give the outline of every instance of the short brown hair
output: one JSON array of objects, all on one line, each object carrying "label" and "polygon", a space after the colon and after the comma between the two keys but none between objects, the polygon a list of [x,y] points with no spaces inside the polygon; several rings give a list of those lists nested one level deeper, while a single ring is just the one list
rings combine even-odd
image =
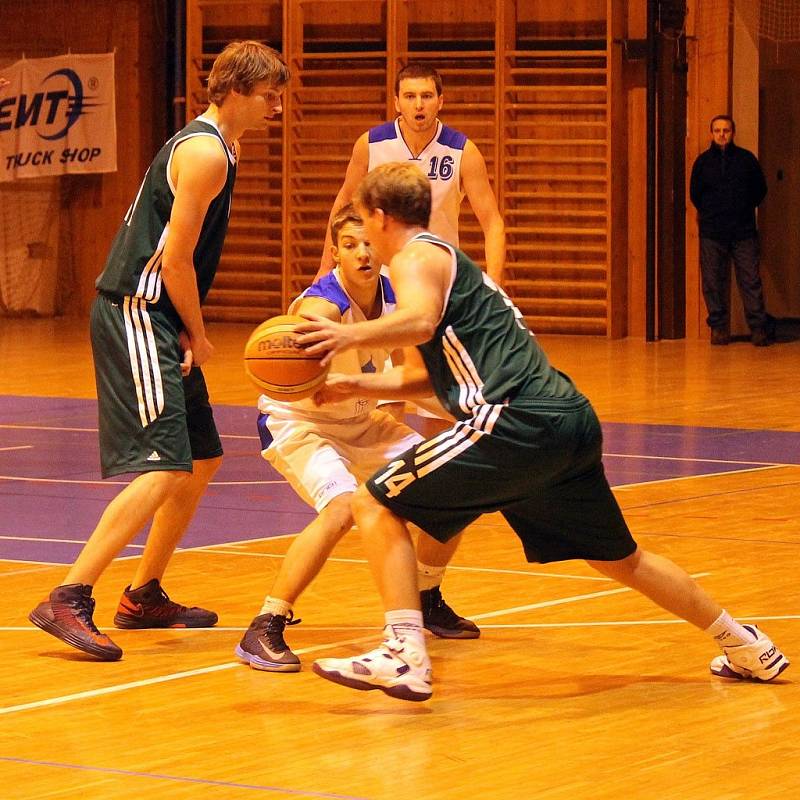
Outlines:
[{"label": "short brown hair", "polygon": [[440,73],[432,66],[419,62],[410,62],[397,74],[395,82],[395,96],[399,98],[400,90],[400,82],[405,79],[412,79],[427,78],[432,79],[435,85],[437,96],[442,94],[443,85]]},{"label": "short brown hair", "polygon": [[338,235],[342,228],[347,224],[353,224],[359,226],[363,225],[363,221],[356,211],[352,203],[348,203],[336,212],[331,223],[331,238],[334,245],[338,246]]},{"label": "short brown hair", "polygon": [[720,114],[713,117],[710,123],[710,130],[714,131],[713,130],[713,126],[716,121],[720,120],[724,120],[729,122],[731,126],[731,132],[735,134],[735,123],[733,119],[730,115],[724,114]]},{"label": "short brown hair", "polygon": [[378,208],[398,221],[410,226],[428,227],[431,209],[431,189],[429,180],[417,166],[408,163],[394,162],[378,166],[366,175],[356,191],[354,200],[371,212]]},{"label": "short brown hair", "polygon": [[233,42],[227,45],[215,60],[208,78],[208,101],[220,107],[229,93],[234,90],[244,95],[251,94],[256,83],[260,81],[267,81],[277,88],[284,86],[289,81],[289,69],[278,53],[274,50],[258,41],[248,40]]}]

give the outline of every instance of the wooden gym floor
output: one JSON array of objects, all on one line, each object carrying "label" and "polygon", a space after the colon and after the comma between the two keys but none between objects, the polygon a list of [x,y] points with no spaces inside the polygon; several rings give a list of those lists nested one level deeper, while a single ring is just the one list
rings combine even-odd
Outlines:
[{"label": "wooden gym floor", "polygon": [[118,664],[96,663],[31,626],[26,615],[62,577],[107,501],[120,487],[98,482],[91,362],[85,321],[0,319],[0,773],[2,798],[221,798],[334,798],[364,800],[465,798],[573,800],[751,800],[792,797],[800,788],[796,749],[800,733],[800,618],[797,578],[800,544],[800,421],[797,371],[800,341],[757,350],[744,341],[718,349],[694,340],[656,343],[542,336],[553,363],[570,374],[593,401],[606,430],[607,470],[639,543],[680,563],[736,616],[762,625],[795,663],[778,684],[756,685],[714,679],[707,670],[716,648],[705,636],[577,562],[528,566],[500,516],[488,516],[469,530],[444,581],[445,595],[456,609],[480,622],[483,637],[469,642],[430,641],[435,681],[434,698],[424,705],[395,701],[378,692],[356,693],[318,679],[309,668],[315,656],[354,654],[377,643],[382,613],[354,530],[295,609],[304,622],[286,636],[305,664],[299,675],[261,674],[235,662],[232,649],[259,606],[291,537],[311,516],[258,457],[252,405],[256,397],[242,373],[240,355],[247,327],[212,325],[216,354],[206,371],[228,457],[167,574],[165,586],[176,599],[217,609],[220,625],[212,630],[116,631],[110,625],[120,591],[129,581],[142,539],[126,550],[96,586],[97,621],[126,651]]}]

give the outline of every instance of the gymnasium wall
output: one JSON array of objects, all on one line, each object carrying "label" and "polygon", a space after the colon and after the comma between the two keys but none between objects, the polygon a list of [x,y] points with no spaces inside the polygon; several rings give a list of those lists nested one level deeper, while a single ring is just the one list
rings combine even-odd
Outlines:
[{"label": "gymnasium wall", "polygon": [[[161,0],[1,0],[0,68],[23,57],[45,57],[68,52],[115,52],[118,152],[118,172],[98,175],[66,176],[58,179],[58,211],[47,240],[53,243],[45,256],[53,260],[51,272],[57,281],[56,314],[86,316],[94,294],[94,281],[101,268],[110,243],[153,154],[164,138],[164,39],[166,3]],[[8,192],[36,192],[35,180],[5,185]]]},{"label": "gymnasium wall", "polygon": [[[25,54],[31,57],[52,55],[63,51],[101,52],[116,49],[119,172],[95,176],[74,176],[61,179],[54,268],[60,284],[56,312],[85,316],[93,297],[93,284],[113,235],[154,152],[167,136],[165,126],[164,1],[154,0],[2,0],[3,35],[0,39],[0,68]],[[644,278],[645,116],[644,61],[621,58],[615,124],[623,127],[618,139],[612,178],[622,185],[611,213],[617,226],[614,241],[623,247],[622,262],[626,268],[615,276],[623,285],[615,289],[618,302],[613,317],[624,320],[611,335],[644,335]],[[732,0],[700,0],[689,6],[689,97],[687,123],[687,169],[707,143],[707,122],[712,114],[729,105],[735,75],[730,74]],[[598,19],[610,17],[614,38],[642,39],[645,35],[645,0],[623,3],[612,0],[581,0],[570,5],[571,25],[580,24],[583,35],[594,36]],[[415,36],[444,36],[442,16],[460,21],[465,37],[476,35],[471,21],[486,16],[484,0],[444,0],[438,3],[413,2]],[[696,226],[690,206],[687,219],[687,337],[704,336],[704,311],[699,291]],[[282,3],[240,3],[231,31],[245,24],[256,38],[269,38],[268,31],[281,28]],[[797,66],[791,59],[791,50],[763,52],[762,90],[787,93],[796,82]],[[560,0],[518,3],[520,29],[524,36],[525,25],[552,25],[556,31],[566,8]],[[367,2],[339,3],[329,3],[331,19],[322,19],[323,27],[331,31],[331,20],[343,28],[363,23]],[[784,268],[767,291],[788,293],[787,310],[800,303],[791,293],[793,272]],[[772,195],[785,195],[785,204],[792,202],[787,180]],[[774,157],[775,172],[792,154]],[[219,36],[226,37],[226,19],[218,19]],[[794,239],[787,244],[790,257],[800,246]]]}]

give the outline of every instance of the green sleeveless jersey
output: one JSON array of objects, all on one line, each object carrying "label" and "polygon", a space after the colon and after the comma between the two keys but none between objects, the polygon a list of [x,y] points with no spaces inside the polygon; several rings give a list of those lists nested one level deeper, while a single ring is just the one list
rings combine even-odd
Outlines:
[{"label": "green sleeveless jersey", "polygon": [[147,301],[149,308],[164,312],[179,329],[182,324],[162,282],[161,275],[162,254],[167,237],[174,196],[169,172],[174,151],[181,142],[196,136],[210,136],[219,140],[229,158],[226,184],[208,207],[193,256],[200,301],[203,302],[213,282],[227,229],[236,170],[236,161],[215,123],[201,116],[190,122],[163,145],[151,164],[114,240],[103,271],[96,281],[96,288],[101,292],[115,296],[133,296]]},{"label": "green sleeveless jersey", "polygon": [[549,408],[574,405],[585,400],[568,377],[551,366],[544,352],[524,322],[522,315],[505,293],[462,252],[430,233],[421,233],[410,241],[428,241],[444,247],[452,253],[453,275],[442,318],[431,341],[417,346],[427,367],[433,388],[440,402],[458,419],[472,417],[484,407],[510,404],[532,408]]}]

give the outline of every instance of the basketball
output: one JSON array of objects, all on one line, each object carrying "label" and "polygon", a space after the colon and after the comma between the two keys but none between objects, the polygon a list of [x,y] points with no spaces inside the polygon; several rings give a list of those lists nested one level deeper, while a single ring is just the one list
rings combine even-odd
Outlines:
[{"label": "basketball", "polygon": [[246,373],[253,383],[269,397],[275,400],[291,402],[309,397],[324,383],[329,369],[320,365],[321,357],[308,355],[297,343],[294,331],[296,325],[306,321],[298,315],[283,315],[271,318],[262,323],[252,332],[245,346],[244,360]]}]

